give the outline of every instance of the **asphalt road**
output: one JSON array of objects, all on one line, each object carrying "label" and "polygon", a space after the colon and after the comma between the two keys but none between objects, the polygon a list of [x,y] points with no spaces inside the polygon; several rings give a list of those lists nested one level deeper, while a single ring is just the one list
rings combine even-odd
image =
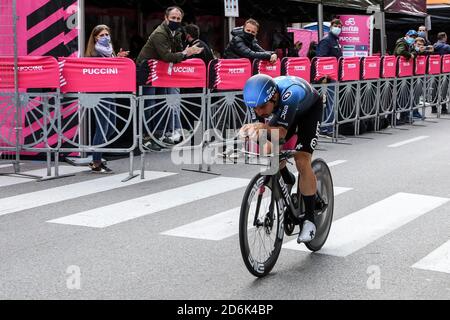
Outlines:
[{"label": "asphalt road", "polygon": [[[192,166],[173,165],[169,152],[147,155],[146,163],[146,180],[137,178],[122,184],[120,173],[127,174],[127,159],[110,161],[109,166],[118,174],[110,176],[90,174],[87,168],[63,168],[78,171],[75,176],[43,182],[0,176],[0,299],[252,299],[450,299],[450,119],[439,119],[397,129],[388,128],[382,134],[370,133],[357,138],[347,137],[343,144],[332,144],[322,138],[315,155],[330,163],[335,187],[346,188],[335,198],[334,219],[330,236],[323,250],[316,253],[307,252],[304,246],[291,242],[296,237],[285,237],[285,246],[272,273],[263,279],[256,279],[245,268],[240,254],[237,224],[238,210],[247,183],[261,168],[244,164],[213,165],[212,169],[218,176],[181,170]],[[24,161],[23,171],[36,170],[45,167],[41,162]],[[0,172],[9,172],[11,168],[5,167]]]}]

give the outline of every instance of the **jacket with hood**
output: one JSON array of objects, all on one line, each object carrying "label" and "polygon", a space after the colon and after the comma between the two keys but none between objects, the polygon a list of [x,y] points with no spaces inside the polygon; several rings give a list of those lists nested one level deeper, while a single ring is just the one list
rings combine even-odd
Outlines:
[{"label": "jacket with hood", "polygon": [[224,52],[224,58],[229,59],[246,58],[253,59],[266,60],[270,60],[271,56],[274,52],[265,50],[258,45],[257,41],[254,37],[250,37],[245,31],[244,33],[243,27],[238,27],[233,29],[231,33],[233,37]]},{"label": "jacket with hood", "polygon": [[399,39],[398,39],[395,46],[394,53],[395,56],[402,56],[408,59],[413,58],[418,54],[413,50],[413,46],[409,45],[404,37],[403,37]]},{"label": "jacket with hood", "polygon": [[161,60],[167,62],[178,63],[186,59],[185,55],[183,53],[182,33],[178,30],[173,33],[165,22],[163,22],[157,27],[149,37],[147,43],[145,44],[136,60],[138,65],[145,60],[152,59]]},{"label": "jacket with hood", "polygon": [[434,44],[434,53],[439,54],[439,55],[450,54],[450,45],[443,41],[439,41]]}]

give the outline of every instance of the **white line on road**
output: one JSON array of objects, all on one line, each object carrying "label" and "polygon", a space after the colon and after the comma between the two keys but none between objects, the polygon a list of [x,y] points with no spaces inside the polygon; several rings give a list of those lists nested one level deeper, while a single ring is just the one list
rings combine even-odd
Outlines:
[{"label": "white line on road", "polygon": [[[13,185],[25,183],[34,181],[33,179],[24,177],[10,176],[0,176],[0,187],[10,186]],[[73,174],[89,170],[89,168],[87,167],[63,166],[59,166],[59,175],[69,174]],[[46,177],[47,173],[47,169],[38,169],[19,173],[37,176]],[[54,168],[52,168],[52,173],[53,175]]]},{"label": "white line on road", "polygon": [[146,179],[133,179],[126,182],[121,182],[122,179],[128,177],[128,173],[113,175],[106,177],[62,186],[34,192],[19,195],[0,199],[0,216],[45,205],[51,204],[67,200],[124,187],[137,184],[148,181],[174,175],[176,173],[156,172],[149,171]]},{"label": "white line on road", "polygon": [[329,167],[333,167],[347,162],[347,160],[338,160],[331,162],[327,163],[327,164]]},{"label": "white line on road", "polygon": [[[345,257],[357,251],[393,231],[401,227],[432,210],[448,202],[450,199],[421,195],[405,193],[398,193],[394,195],[338,220],[333,222],[329,236],[323,248],[316,253]],[[303,245],[299,245],[295,240],[285,244],[284,248],[302,251],[309,251]]]},{"label": "white line on road", "polygon": [[[170,236],[183,237],[197,239],[203,239],[217,241],[230,237],[238,233],[239,216],[240,212],[240,207],[239,207],[190,223],[162,233],[161,234]],[[335,196],[346,192],[352,190],[351,188],[335,187],[334,192]]]},{"label": "white line on road", "polygon": [[91,210],[49,221],[47,222],[62,224],[81,226],[96,228],[103,228],[172,208],[220,194],[244,187],[249,183],[249,179],[219,177],[212,179],[180,187],[164,191],[146,196]]},{"label": "white line on road", "polygon": [[415,138],[407,140],[393,144],[392,144],[387,147],[394,148],[398,147],[415,142],[429,138],[429,136],[420,136]]},{"label": "white line on road", "polygon": [[450,240],[443,245],[437,249],[432,252],[427,256],[412,266],[414,268],[442,272],[446,273],[450,273]]},{"label": "white line on road", "polygon": [[[0,169],[3,168],[13,167],[13,164],[2,164],[4,165],[0,165]],[[19,165],[23,165],[23,163],[19,163]]]}]

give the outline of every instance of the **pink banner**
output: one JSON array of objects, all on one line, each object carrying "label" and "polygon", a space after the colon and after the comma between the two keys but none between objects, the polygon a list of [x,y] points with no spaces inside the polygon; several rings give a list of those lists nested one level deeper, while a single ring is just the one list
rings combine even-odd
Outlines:
[{"label": "pink banner", "polygon": [[381,58],[377,56],[371,56],[367,57],[362,58],[362,64],[363,68],[362,77],[363,80],[373,80],[378,79],[380,78]]},{"label": "pink banner", "polygon": [[440,74],[441,72],[441,56],[439,55],[432,55],[428,57],[428,74],[434,74],[432,75]]},{"label": "pink banner", "polygon": [[241,90],[243,89],[248,78],[252,77],[252,70],[250,62],[248,59],[218,59],[213,61],[210,65],[210,71],[209,86],[211,89],[226,90]]},{"label": "pink banner", "polygon": [[136,67],[133,61],[127,58],[60,58],[61,78],[61,91],[66,93],[69,92],[136,92]]},{"label": "pink banner", "polygon": [[309,59],[305,57],[300,57],[298,58],[287,58],[283,59],[284,68],[285,70],[285,74],[289,76],[296,76],[302,78],[310,83],[311,79],[311,63]]},{"label": "pink banner", "polygon": [[276,63],[273,64],[268,61],[263,60],[263,61],[259,60],[255,60],[254,63],[255,67],[254,70],[254,74],[265,74],[270,76],[274,78],[280,76],[281,74],[281,63],[279,59],[277,59]]},{"label": "pink banner", "polygon": [[336,58],[334,57],[320,57],[318,58],[314,58],[312,64],[313,64],[314,72],[314,81],[318,81],[326,76],[331,79],[335,81],[339,80],[338,79],[338,62]]},{"label": "pink banner", "polygon": [[312,41],[316,41],[317,42],[318,37],[318,33],[315,31],[303,29],[288,28],[287,30],[288,32],[292,32],[294,36],[294,43],[299,42],[303,43],[302,44],[302,48],[299,52],[299,57],[307,57],[307,52],[308,54],[309,47]]},{"label": "pink banner", "polygon": [[395,78],[396,76],[396,57],[394,56],[384,56],[382,59],[382,77],[385,78]]},{"label": "pink banner", "polygon": [[356,57],[347,57],[345,58],[341,58],[340,61],[340,80],[343,81],[356,81],[360,79],[360,58]]},{"label": "pink banner", "polygon": [[361,15],[341,15],[339,17],[343,24],[341,33],[339,37],[339,41],[342,47],[344,57],[362,57],[369,56],[370,52],[371,41],[370,37],[371,25],[371,16]]},{"label": "pink banner", "polygon": [[[25,56],[18,58],[18,85],[20,89],[43,88],[51,88],[55,89],[60,87],[59,78],[59,71],[58,64],[55,58],[51,57],[43,57]],[[0,89],[10,90],[14,89],[14,57],[0,57]]]},{"label": "pink banner", "polygon": [[442,58],[442,72],[445,73],[450,73],[450,55],[444,55]]},{"label": "pink banner", "polygon": [[398,76],[401,77],[409,77],[413,76],[414,72],[414,61],[411,57],[411,59],[407,59],[404,57],[399,57],[397,61],[398,61]]},{"label": "pink banner", "polygon": [[206,88],[206,67],[202,59],[189,59],[177,64],[169,63],[157,60],[148,60],[150,73],[149,74],[148,84],[154,87],[173,88]]},{"label": "pink banner", "polygon": [[426,72],[427,61],[427,57],[425,56],[417,56],[415,60],[415,75],[424,75]]}]

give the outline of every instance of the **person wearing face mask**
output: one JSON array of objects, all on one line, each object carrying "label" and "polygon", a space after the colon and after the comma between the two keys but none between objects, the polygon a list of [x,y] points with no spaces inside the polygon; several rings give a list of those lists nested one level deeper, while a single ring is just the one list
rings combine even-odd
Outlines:
[{"label": "person wearing face mask", "polygon": [[[111,29],[106,25],[99,25],[94,27],[89,38],[85,53],[85,57],[103,57],[107,58],[118,57],[127,57],[129,53],[128,51],[123,51],[122,47],[117,54],[114,51],[111,39]],[[116,112],[116,106],[114,105],[115,99],[111,98],[103,98],[101,104],[101,111],[94,115],[96,128],[92,143],[92,145],[100,145],[106,142],[105,139],[109,139],[115,132],[117,110]],[[102,153],[98,152],[94,152],[92,155],[92,162],[88,163],[93,173],[113,173],[113,171],[102,162]],[[110,104],[106,102],[112,102]]]},{"label": "person wearing face mask", "polygon": [[[179,63],[200,53],[204,50],[195,45],[183,49],[183,45],[181,28],[181,24],[184,14],[183,10],[180,7],[174,6],[166,8],[164,21],[152,32],[137,58],[138,72],[148,71],[145,65],[149,59],[159,60],[170,63]],[[160,151],[162,145],[163,147],[181,142],[182,136],[180,113],[179,106],[174,108],[171,112],[162,112],[161,110],[164,106],[149,107],[155,105],[155,100],[146,100],[145,105],[145,113],[144,128],[148,128],[157,140],[153,139],[147,134],[143,136],[144,149],[155,151]],[[143,95],[161,95],[180,94],[180,88],[157,88],[144,86],[143,91]],[[163,119],[159,117],[170,117]]]},{"label": "person wearing face mask", "polygon": [[428,32],[426,26],[423,25],[418,28],[418,37],[423,38],[425,43],[425,46],[430,46],[431,44],[431,43],[428,38]]},{"label": "person wearing face mask", "polygon": [[408,59],[414,58],[419,54],[415,51],[414,47],[414,44],[415,40],[418,36],[418,33],[414,30],[409,30],[404,37],[401,38],[397,40],[394,51],[394,55],[397,56],[402,56]]},{"label": "person wearing face mask", "polygon": [[278,57],[275,53],[271,51],[267,51],[260,47],[256,39],[256,36],[259,30],[259,23],[253,19],[249,19],[245,22],[244,26],[235,28],[231,31],[232,38],[224,52],[224,58],[229,59],[245,58],[252,59],[267,60],[272,63],[276,62]]},{"label": "person wearing face mask", "polygon": [[[330,27],[330,31],[327,36],[322,39],[318,44],[317,49],[317,57],[336,57],[337,59],[341,58],[343,54],[341,46],[339,42],[339,36],[342,31],[342,24],[341,20],[336,18],[331,21]],[[326,97],[326,108],[324,108],[324,119],[326,119],[326,125],[322,127],[320,132],[322,136],[328,137],[332,137],[334,133],[334,129],[333,124],[335,119],[334,114],[334,104],[335,86],[329,86]],[[333,83],[334,81],[326,77],[320,82],[325,83]]]},{"label": "person wearing face mask", "polygon": [[206,66],[208,67],[209,62],[214,59],[213,53],[209,47],[203,40],[199,39],[200,31],[199,27],[194,24],[190,24],[184,27],[184,29],[186,37],[186,42],[188,47],[197,46],[204,49],[203,50],[200,54],[193,55],[192,58],[198,58],[202,59],[205,63]]}]

